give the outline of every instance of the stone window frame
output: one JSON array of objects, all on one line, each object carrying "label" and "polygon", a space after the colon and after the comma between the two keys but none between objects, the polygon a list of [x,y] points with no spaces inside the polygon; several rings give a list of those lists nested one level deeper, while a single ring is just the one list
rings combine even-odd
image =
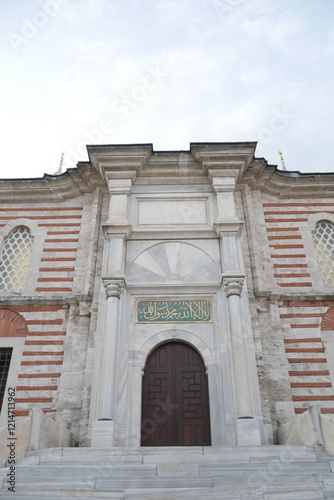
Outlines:
[{"label": "stone window frame", "polygon": [[313,232],[318,222],[327,221],[334,225],[334,215],[327,212],[319,212],[310,215],[307,222],[301,224],[300,229],[301,234],[306,256],[306,260],[308,265],[308,269],[311,279],[313,292],[315,291],[323,294],[325,289],[327,293],[334,293],[334,286],[329,286],[324,283],[321,273],[321,268],[317,260],[315,252],[315,247],[313,237]]},{"label": "stone window frame", "polygon": [[29,219],[19,218],[11,221],[0,230],[0,261],[1,259],[4,245],[7,237],[17,229],[23,226],[28,228],[30,230],[33,240],[33,244],[30,262],[25,284],[23,290],[19,291],[9,290],[0,291],[1,296],[7,296],[30,295],[34,294],[36,289],[39,272],[40,261],[43,249],[43,246],[47,230],[46,228],[40,228],[36,222]]}]

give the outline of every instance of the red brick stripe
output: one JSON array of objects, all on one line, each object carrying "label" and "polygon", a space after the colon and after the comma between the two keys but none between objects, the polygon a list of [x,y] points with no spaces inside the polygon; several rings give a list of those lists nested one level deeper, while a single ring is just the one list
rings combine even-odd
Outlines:
[{"label": "red brick stripe", "polygon": [[287,219],[265,219],[265,222],[268,223],[272,223],[293,222],[305,222],[309,219],[305,218],[289,218]]},{"label": "red brick stripe", "polygon": [[68,211],[83,210],[83,207],[62,207],[42,208],[44,207],[38,208],[29,208],[26,206],[23,208],[2,208],[1,211],[19,211],[17,212],[24,211],[24,212],[31,211],[39,211],[43,212],[48,211]]},{"label": "red brick stripe", "polygon": [[72,262],[76,260],[76,258],[71,257],[67,257],[63,258],[60,257],[56,258],[41,258],[41,261],[44,262]]},{"label": "red brick stripe", "polygon": [[269,247],[276,249],[292,249],[303,248],[305,247],[301,244],[299,244],[293,245],[294,244],[288,245],[274,244],[270,244]]},{"label": "red brick stripe", "polygon": [[[301,210],[299,211],[264,211],[264,214],[267,215],[298,215],[311,214],[315,214],[319,211],[315,210]],[[334,211],[327,210],[324,212],[329,213],[334,213]]]},{"label": "red brick stripe", "polygon": [[18,391],[28,391],[32,390],[36,391],[43,390],[57,390],[58,387],[56,386],[17,386],[16,389]]},{"label": "red brick stripe", "polygon": [[58,325],[63,324],[63,319],[55,319],[53,320],[28,320],[26,321],[27,325]]},{"label": "red brick stripe", "polygon": [[291,278],[310,277],[310,274],[308,273],[284,273],[280,274],[274,274],[274,277],[283,278]]},{"label": "red brick stripe", "polygon": [[[291,231],[298,231],[299,228],[295,227],[291,227],[293,228],[266,228],[266,231],[269,232],[274,232]],[[290,218],[289,221],[291,220]]]},{"label": "red brick stripe", "polygon": [[75,252],[78,250],[75,248],[45,248],[44,247],[43,252]]},{"label": "red brick stripe", "polygon": [[286,353],[298,352],[301,353],[307,352],[310,353],[310,352],[317,353],[323,353],[325,352],[324,348],[286,348]]},{"label": "red brick stripe", "polygon": [[47,361],[43,360],[44,361],[22,361],[21,364],[22,366],[47,365],[60,365],[62,364],[62,360],[51,361]]},{"label": "red brick stripe", "polygon": [[29,410],[15,410],[14,413],[16,417],[30,416],[29,415]]},{"label": "red brick stripe", "polygon": [[327,370],[317,370],[315,371],[289,371],[289,375],[292,376],[329,376],[329,371]]},{"label": "red brick stripe", "polygon": [[19,378],[57,378],[61,376],[61,373],[37,373],[35,374],[21,374],[20,373]]},{"label": "red brick stripe", "polygon": [[[32,305],[30,306],[10,306],[10,309],[17,311],[24,312],[47,312],[63,310],[68,309],[68,306],[60,305],[41,305],[35,306],[37,305]],[[27,324],[31,324],[33,323],[29,323]]]},{"label": "red brick stripe", "polygon": [[320,325],[316,324],[290,324],[291,328],[316,328]]},{"label": "red brick stripe", "polygon": [[332,384],[329,382],[312,382],[314,383],[308,382],[303,382],[297,383],[294,382],[290,384],[292,388],[317,388],[317,387],[321,388],[328,387],[332,387]]},{"label": "red brick stripe", "polygon": [[62,335],[66,335],[66,331],[44,331],[46,332],[40,331],[36,331],[34,332],[30,332],[29,331],[28,336],[45,336]]},{"label": "red brick stripe", "polygon": [[297,313],[293,314],[281,314],[280,317],[283,318],[297,318],[316,317],[323,317],[325,313]]},{"label": "red brick stripe", "polygon": [[311,342],[309,343],[317,342],[321,343],[322,341],[321,339],[317,337],[318,338],[312,338],[294,339],[284,339],[284,343],[290,344],[291,343],[306,343]]},{"label": "red brick stripe", "polygon": [[292,397],[293,401],[318,401],[316,400],[323,401],[332,401],[334,400],[334,396],[330,395],[321,396],[319,395],[308,395],[306,396],[294,396]]},{"label": "red brick stripe", "polygon": [[291,258],[304,258],[307,256],[304,254],[288,254],[284,255],[278,254],[272,254],[271,257],[274,258],[286,258],[284,259]]},{"label": "red brick stripe", "polygon": [[327,363],[327,362],[326,358],[309,358],[305,359],[297,358],[288,358],[289,363],[305,363],[303,364],[311,363],[315,363],[319,364],[323,363]]},{"label": "red brick stripe", "polygon": [[57,356],[65,354],[64,353],[64,351],[45,352],[46,351],[25,351],[21,354],[24,356],[41,356],[39,355],[46,356],[53,355]]},{"label": "red brick stripe", "polygon": [[73,267],[66,267],[60,268],[62,267],[54,268],[44,267],[46,268],[40,268],[39,271],[42,272],[72,272],[76,269]]},{"label": "red brick stripe", "polygon": [[26,340],[25,345],[63,345],[63,341],[61,340]]},{"label": "red brick stripe", "polygon": [[294,282],[296,283],[290,282],[292,283],[278,283],[279,286],[284,287],[311,287],[312,285],[312,283],[308,282]]},{"label": "red brick stripe", "polygon": [[49,277],[51,278],[38,278],[37,282],[73,282],[73,278]]},{"label": "red brick stripe", "polygon": [[82,224],[78,223],[41,223],[37,225],[40,227],[74,227],[79,226]]},{"label": "red brick stripe", "polygon": [[324,414],[329,413],[327,414],[332,414],[334,413],[334,409],[332,408],[321,408],[321,413]]},{"label": "red brick stripe", "polygon": [[277,263],[272,265],[274,266],[272,267],[277,268],[306,268],[308,267],[307,264],[296,264],[298,263],[292,264],[285,264]]},{"label": "red brick stripe", "polygon": [[313,203],[263,203],[263,207],[294,207],[313,206],[311,207],[317,206],[334,206],[334,203],[317,203],[311,202]]},{"label": "red brick stripe", "polygon": [[36,291],[42,291],[46,292],[61,291],[63,292],[70,291],[73,289],[64,287],[60,288],[55,288],[57,287],[51,288],[47,288],[40,287],[36,288]]},{"label": "red brick stripe", "polygon": [[[36,216],[26,215],[25,218],[31,220],[41,220],[48,219],[46,220],[61,219],[80,219],[83,217],[80,215],[50,215]],[[3,216],[5,217],[0,216],[0,220],[12,220],[17,219],[17,216]]]},{"label": "red brick stripe", "polygon": [[53,402],[53,398],[52,397],[48,397],[42,398],[44,397],[39,398],[35,397],[37,398],[17,398],[15,399],[16,403],[42,403]]}]

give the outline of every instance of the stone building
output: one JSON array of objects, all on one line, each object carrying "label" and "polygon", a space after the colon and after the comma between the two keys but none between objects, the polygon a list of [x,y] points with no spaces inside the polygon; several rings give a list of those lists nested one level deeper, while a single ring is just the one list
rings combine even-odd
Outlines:
[{"label": "stone building", "polygon": [[[260,454],[288,444],[303,446],[301,454],[309,452],[307,446],[333,453],[331,416],[334,412],[334,214],[334,174],[305,174],[281,171],[255,155],[256,143],[193,143],[187,152],[154,152],[151,145],[108,145],[88,146],[89,160],[58,176],[45,175],[42,179],[0,180],[0,298],[1,411],[0,422],[3,437],[8,431],[8,407],[15,391],[15,419],[21,454],[40,448],[67,446],[103,448],[130,456],[134,450],[167,452],[174,446],[184,447],[182,456],[200,447],[220,451],[249,447]],[[289,498],[324,498],[299,496]]]}]

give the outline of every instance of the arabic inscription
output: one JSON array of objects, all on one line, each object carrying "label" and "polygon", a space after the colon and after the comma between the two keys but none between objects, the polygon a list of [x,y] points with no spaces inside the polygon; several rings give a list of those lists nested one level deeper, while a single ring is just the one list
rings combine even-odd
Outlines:
[{"label": "arabic inscription", "polygon": [[212,322],[212,306],[211,299],[190,299],[186,300],[138,300],[136,306],[136,323],[178,323],[182,322],[186,323],[193,322]]}]

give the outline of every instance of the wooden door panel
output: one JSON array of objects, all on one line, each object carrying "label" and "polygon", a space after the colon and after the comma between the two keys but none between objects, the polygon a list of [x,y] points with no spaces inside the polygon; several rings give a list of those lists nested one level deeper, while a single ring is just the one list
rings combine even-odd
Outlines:
[{"label": "wooden door panel", "polygon": [[210,430],[209,405],[207,379],[204,364],[199,354],[188,345],[176,342],[172,342],[159,347],[148,357],[143,382],[142,409],[142,446],[176,446],[211,445]]}]

